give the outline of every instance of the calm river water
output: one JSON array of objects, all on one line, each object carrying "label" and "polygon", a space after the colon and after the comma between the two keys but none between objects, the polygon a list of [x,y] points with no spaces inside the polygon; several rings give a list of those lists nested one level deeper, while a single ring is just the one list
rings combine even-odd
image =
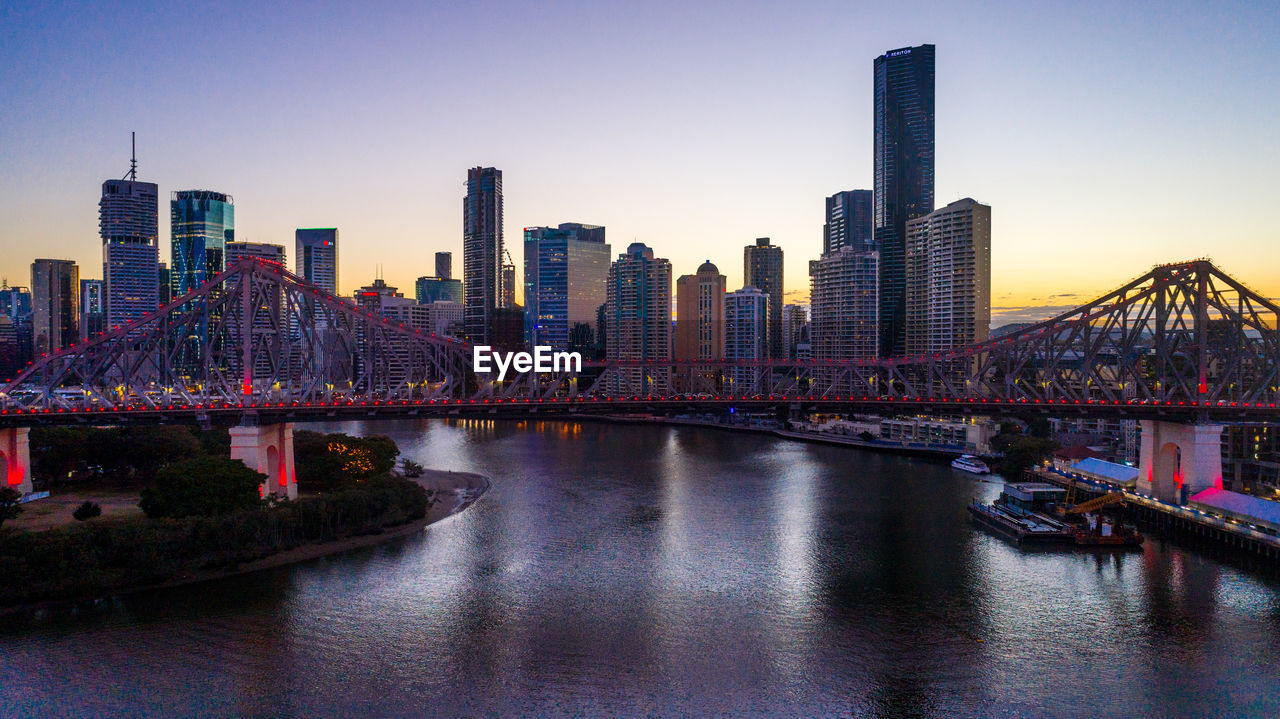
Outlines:
[{"label": "calm river water", "polygon": [[297,716],[750,715],[931,717],[1280,716],[1280,582],[1156,540],[1129,554],[1025,553],[969,524],[965,504],[998,494],[998,485],[925,461],[708,429],[547,423],[433,421],[332,424],[327,429],[392,435],[407,455],[429,467],[480,472],[494,479],[493,489],[469,510],[414,537],[351,553],[223,581],[137,594],[84,607],[0,618],[0,714],[15,716]]}]

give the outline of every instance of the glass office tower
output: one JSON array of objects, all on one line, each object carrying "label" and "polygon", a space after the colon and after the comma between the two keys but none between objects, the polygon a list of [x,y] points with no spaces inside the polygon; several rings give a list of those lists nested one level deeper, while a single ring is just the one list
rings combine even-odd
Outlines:
[{"label": "glass office tower", "polygon": [[605,243],[605,227],[564,222],[557,227],[530,227],[524,229],[525,305],[525,338],[530,345],[545,345],[560,350],[569,349],[571,332],[576,325],[586,325],[595,336],[597,308],[607,300],[605,288],[610,264],[610,246]]},{"label": "glass office tower", "polygon": [[906,222],[928,214],[934,210],[934,114],[935,46],[926,44],[887,52],[874,61],[874,244],[879,253],[880,271],[879,351],[883,357],[903,356],[906,346]]},{"label": "glass office tower", "polygon": [[175,191],[171,197],[171,233],[172,249],[170,269],[172,293],[176,298],[199,287],[225,269],[225,244],[234,240],[234,201],[230,195],[206,190]]}]

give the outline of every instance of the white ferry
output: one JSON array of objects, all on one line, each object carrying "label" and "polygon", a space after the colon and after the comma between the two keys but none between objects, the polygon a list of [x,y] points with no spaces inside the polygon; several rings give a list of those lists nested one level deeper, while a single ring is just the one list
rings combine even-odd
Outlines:
[{"label": "white ferry", "polygon": [[976,474],[988,474],[992,471],[980,458],[970,455],[963,455],[950,463],[953,468]]}]

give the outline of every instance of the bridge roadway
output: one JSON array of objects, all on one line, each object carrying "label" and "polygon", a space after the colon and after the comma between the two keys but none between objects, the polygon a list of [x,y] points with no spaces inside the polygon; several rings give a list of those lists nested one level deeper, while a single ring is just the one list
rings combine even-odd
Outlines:
[{"label": "bridge roadway", "polygon": [[486,398],[414,400],[354,400],[330,402],[216,402],[208,404],[169,404],[152,407],[64,407],[29,409],[0,409],[0,427],[60,426],[64,425],[197,423],[238,424],[246,419],[257,424],[317,422],[339,419],[365,419],[475,415],[519,417],[650,412],[655,413],[718,411],[730,408],[761,411],[786,409],[793,414],[824,412],[863,412],[887,415],[920,413],[971,416],[1005,416],[1147,420],[1189,423],[1272,423],[1279,418],[1275,403],[1193,402],[1074,400],[1039,401],[970,398],[792,397],[781,396],[723,397],[689,396],[602,397],[594,396],[577,398]]}]

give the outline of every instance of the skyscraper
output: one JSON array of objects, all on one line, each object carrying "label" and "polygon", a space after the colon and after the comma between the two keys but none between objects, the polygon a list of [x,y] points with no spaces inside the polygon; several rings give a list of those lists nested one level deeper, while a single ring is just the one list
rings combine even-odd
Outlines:
[{"label": "skyscraper", "polygon": [[463,257],[465,306],[464,329],[469,339],[474,343],[487,345],[492,314],[503,300],[502,287],[502,263],[504,258],[502,172],[495,168],[476,167],[468,170],[467,192],[464,198],[463,227]]},{"label": "skyscraper", "polygon": [[172,248],[170,270],[173,295],[179,297],[199,287],[225,269],[225,253],[226,243],[234,240],[234,202],[232,197],[223,193],[205,190],[187,190],[172,192],[170,205]]},{"label": "skyscraper", "polygon": [[890,51],[875,59],[874,67],[874,244],[880,255],[880,329],[879,350],[883,356],[901,356],[906,350],[906,224],[908,220],[923,216],[934,210],[934,84],[935,46],[929,44]]},{"label": "skyscraper", "polygon": [[281,245],[267,243],[231,241],[226,243],[225,253],[226,257],[226,266],[230,267],[243,258],[250,257],[286,267],[286,248]]},{"label": "skyscraper", "polygon": [[524,229],[525,335],[530,345],[546,345],[558,350],[569,350],[570,332],[575,325],[584,324],[596,332],[597,309],[606,299],[606,285],[610,262],[610,247],[606,242],[605,227],[576,223],[563,223],[556,227],[528,227]]},{"label": "skyscraper", "polygon": [[786,345],[786,359],[797,360],[796,346],[802,341],[807,341],[808,314],[806,306],[794,304],[788,304],[784,306],[783,319],[783,327],[784,341]]},{"label": "skyscraper", "polygon": [[708,260],[699,267],[696,274],[681,276],[677,281],[677,295],[675,360],[719,360],[725,357],[725,316],[726,277],[718,272],[718,268]]},{"label": "skyscraper", "polygon": [[435,265],[436,277],[442,280],[447,280],[452,279],[452,252],[437,252],[435,255]]},{"label": "skyscraper", "polygon": [[820,260],[810,261],[811,294],[810,340],[813,360],[850,360],[873,359],[878,356],[878,280],[879,258],[876,251],[859,251],[846,247],[823,255]]},{"label": "skyscraper", "polygon": [[338,246],[339,234],[337,228],[300,228],[295,231],[296,254],[295,259],[295,273],[305,281],[335,295],[339,294],[338,281]]},{"label": "skyscraper", "polygon": [[[606,356],[612,360],[669,360],[671,353],[671,266],[668,260],[654,257],[652,250],[642,243],[632,243],[609,268],[605,310]],[[647,394],[670,383],[668,373],[640,368],[626,368],[618,370],[618,380],[610,389],[616,393]]]},{"label": "skyscraper", "polygon": [[37,259],[32,265],[32,281],[33,331],[34,351],[36,355],[53,352],[79,339],[80,289],[78,265],[69,260]]},{"label": "skyscraper", "polygon": [[158,282],[158,186],[154,183],[136,181],[136,154],[124,179],[103,181],[99,210],[100,238],[103,244],[104,320],[106,327],[123,326],[157,309],[161,297]]},{"label": "skyscraper", "polygon": [[159,303],[161,305],[167,304],[172,301],[172,292],[171,275],[166,262],[158,262],[157,267],[157,279]]},{"label": "skyscraper", "polygon": [[782,330],[782,312],[784,300],[783,265],[783,252],[781,248],[770,244],[770,238],[757,238],[754,246],[747,246],[744,250],[744,285],[755,287],[769,296],[769,359],[780,359],[784,356]]},{"label": "skyscraper", "polygon": [[504,250],[504,261],[501,266],[500,283],[500,307],[505,309],[516,308],[516,268],[508,252]]},{"label": "skyscraper", "polygon": [[907,223],[907,354],[936,352],[987,340],[989,335],[990,313],[991,207],[969,198],[964,198]]},{"label": "skyscraper", "polygon": [[[768,323],[770,297],[755,287],[748,286],[725,295],[725,360],[758,361],[767,359],[768,347],[770,343]],[[730,395],[740,395],[757,388],[752,382],[758,369],[748,366],[744,367],[731,367],[728,372],[729,385],[726,389]]]},{"label": "skyscraper", "polygon": [[79,295],[80,299],[80,339],[84,340],[103,332],[106,326],[104,280],[88,279],[81,279]]},{"label": "skyscraper", "polygon": [[859,250],[873,249],[873,192],[869,190],[852,190],[839,192],[826,199],[825,220],[823,231],[823,254],[847,246]]}]

